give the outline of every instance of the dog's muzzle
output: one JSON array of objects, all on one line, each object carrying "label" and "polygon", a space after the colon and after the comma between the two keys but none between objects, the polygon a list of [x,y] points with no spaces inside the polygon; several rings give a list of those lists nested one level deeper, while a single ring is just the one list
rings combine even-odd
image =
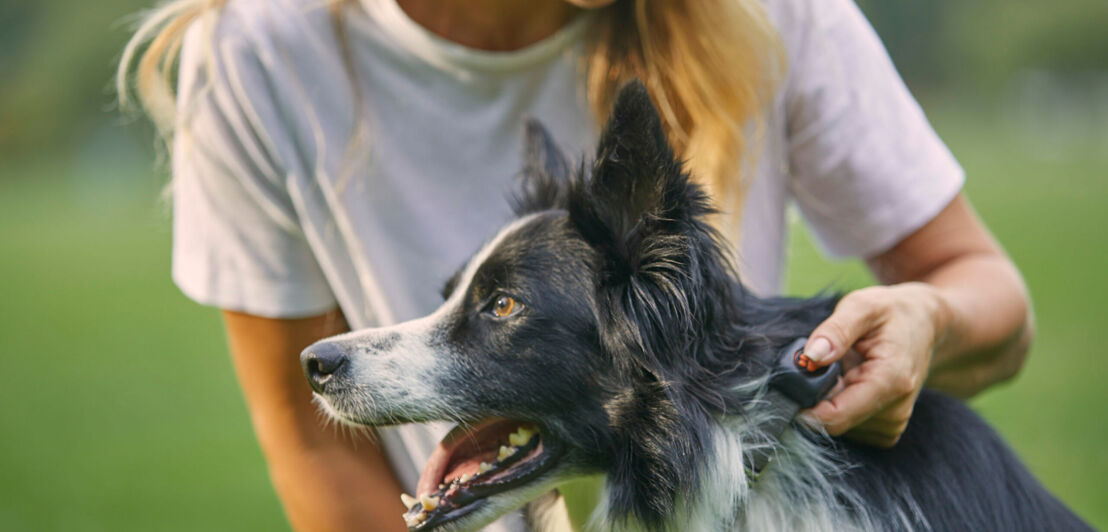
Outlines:
[{"label": "dog's muzzle", "polygon": [[301,353],[300,359],[303,372],[314,392],[319,393],[324,393],[326,386],[338,374],[348,366],[346,356],[343,350],[333,343],[325,342],[319,342],[310,346]]}]

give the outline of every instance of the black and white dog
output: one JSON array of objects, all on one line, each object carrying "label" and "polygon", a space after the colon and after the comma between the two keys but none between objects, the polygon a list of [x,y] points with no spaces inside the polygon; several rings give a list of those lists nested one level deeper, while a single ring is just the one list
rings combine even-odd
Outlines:
[{"label": "black and white dog", "polygon": [[[315,343],[301,354],[304,370],[324,410],[342,422],[377,426],[448,419],[459,424],[434,451],[421,477],[417,497],[404,496],[409,529],[473,530],[581,475],[606,475],[603,501],[591,520],[595,529],[714,530],[1083,530],[1089,527],[1046,491],[984,422],[960,402],[925,390],[900,443],[888,451],[865,447],[810,431],[767,408],[772,369],[782,348],[807,334],[832,311],[836,298],[757,298],[739,283],[718,236],[703,219],[712,211],[704,191],[691,181],[667,141],[645,87],[634,82],[622,90],[591,165],[573,172],[540,125],[529,124],[523,192],[515,200],[519,219],[504,228],[446,284],[443,305],[430,316],[389,327],[357,331]],[[774,459],[759,476],[750,475],[750,457],[769,452]]]}]

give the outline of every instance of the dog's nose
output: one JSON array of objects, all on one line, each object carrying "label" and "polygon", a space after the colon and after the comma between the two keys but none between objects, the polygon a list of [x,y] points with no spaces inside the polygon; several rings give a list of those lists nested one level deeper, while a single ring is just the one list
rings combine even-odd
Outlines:
[{"label": "dog's nose", "polygon": [[342,349],[333,343],[327,342],[319,342],[310,346],[301,353],[300,358],[303,371],[312,389],[318,393],[322,393],[326,384],[346,363],[346,356]]}]

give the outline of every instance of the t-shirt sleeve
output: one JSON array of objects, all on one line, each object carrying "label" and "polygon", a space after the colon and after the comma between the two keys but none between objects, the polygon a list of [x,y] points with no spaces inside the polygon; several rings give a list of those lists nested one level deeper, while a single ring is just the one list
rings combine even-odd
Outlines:
[{"label": "t-shirt sleeve", "polygon": [[965,173],[930,125],[904,84],[870,24],[851,0],[800,0],[793,3],[795,17],[785,38],[790,63],[785,92],[791,189],[800,210],[823,248],[833,256],[871,256],[885,251],[935,217],[961,190]]},{"label": "t-shirt sleeve", "polygon": [[288,143],[281,138],[283,127],[259,58],[244,39],[214,37],[198,23],[187,33],[182,51],[178,82],[178,128],[172,145],[173,236],[172,273],[175,283],[189,297],[199,303],[267,317],[282,318],[315,315],[334,307],[336,301],[301,229],[286,183]]}]

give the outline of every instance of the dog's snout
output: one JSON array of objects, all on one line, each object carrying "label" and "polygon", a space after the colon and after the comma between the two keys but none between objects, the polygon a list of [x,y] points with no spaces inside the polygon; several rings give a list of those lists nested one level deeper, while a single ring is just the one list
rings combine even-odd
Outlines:
[{"label": "dog's snout", "polygon": [[333,343],[325,342],[320,342],[310,346],[302,352],[300,358],[303,371],[312,389],[318,393],[322,393],[326,384],[346,363],[346,357],[343,349]]}]

